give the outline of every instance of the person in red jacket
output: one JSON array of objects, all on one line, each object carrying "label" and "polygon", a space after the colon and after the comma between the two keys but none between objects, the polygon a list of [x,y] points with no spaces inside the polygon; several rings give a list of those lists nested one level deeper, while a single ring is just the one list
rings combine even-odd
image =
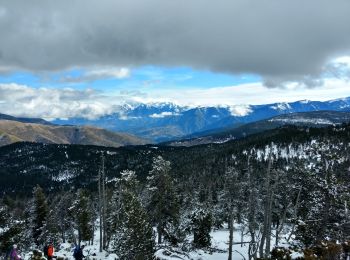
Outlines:
[{"label": "person in red jacket", "polygon": [[47,258],[48,260],[52,260],[54,255],[54,248],[52,243],[51,242],[48,246],[47,253]]}]

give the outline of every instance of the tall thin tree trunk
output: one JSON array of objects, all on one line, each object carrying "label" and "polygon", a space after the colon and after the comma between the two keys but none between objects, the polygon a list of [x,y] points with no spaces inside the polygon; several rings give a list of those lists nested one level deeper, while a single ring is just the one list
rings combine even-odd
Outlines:
[{"label": "tall thin tree trunk", "polygon": [[106,249],[107,228],[106,221],[106,191],[105,184],[106,180],[105,173],[105,159],[103,154],[102,156],[102,210],[102,216],[103,222],[102,220],[103,226],[102,224],[103,230],[103,249]]},{"label": "tall thin tree trunk", "polygon": [[276,228],[276,235],[275,246],[277,247],[279,243],[279,236],[282,231],[283,231],[284,225],[286,219],[286,215],[289,207],[290,207],[292,203],[290,202],[285,208],[283,212],[283,215],[280,222]]},{"label": "tall thin tree trunk", "polygon": [[232,256],[233,240],[234,223],[233,214],[233,210],[231,207],[230,211],[229,222],[229,253],[228,260],[232,260]]},{"label": "tall thin tree trunk", "polygon": [[244,237],[244,227],[241,223],[241,247],[243,247]]},{"label": "tall thin tree trunk", "polygon": [[[301,193],[302,187],[300,187],[297,197],[296,202],[294,209],[293,217],[296,219],[297,215],[297,211],[299,204],[300,197]],[[295,228],[296,224],[294,223],[292,227],[292,229],[287,239],[287,242],[289,242],[291,238],[294,233]]]},{"label": "tall thin tree trunk", "polygon": [[256,209],[255,198],[256,200],[255,184],[252,179],[251,169],[250,162],[250,156],[248,156],[247,165],[247,170],[249,183],[249,187],[251,187],[250,193],[249,196],[249,210],[248,227],[251,239],[250,244],[249,242],[248,256],[249,260],[253,259],[257,259],[257,246],[255,238],[257,236],[255,235],[256,229],[255,223],[256,217]]},{"label": "tall thin tree trunk", "polygon": [[102,252],[103,244],[103,239],[102,222],[102,210],[101,191],[101,170],[99,170],[98,177],[98,200],[99,218],[99,222],[100,220],[99,227],[100,238],[99,247],[99,252]]},{"label": "tall thin tree trunk", "polygon": [[158,244],[159,246],[162,242],[162,228],[160,226],[160,222],[157,227],[158,240]]},{"label": "tall thin tree trunk", "polygon": [[251,240],[249,244],[248,256],[249,260],[254,259],[254,260],[257,259],[257,245],[255,239],[255,230],[251,229],[249,231],[251,238]]},{"label": "tall thin tree trunk", "polygon": [[268,247],[269,247],[268,243],[270,242],[266,240],[269,235],[269,225],[271,216],[270,215],[271,190],[270,183],[271,176],[272,158],[272,154],[270,151],[269,157],[268,166],[266,174],[265,184],[265,188],[266,196],[265,194],[264,216],[263,231],[259,249],[259,254],[261,258],[265,258],[267,250],[266,248],[264,253],[265,240]]},{"label": "tall thin tree trunk", "polygon": [[272,232],[271,230],[272,222],[271,224],[272,218],[272,208],[274,192],[272,190],[271,193],[269,200],[268,218],[267,228],[266,241],[265,255],[266,257],[270,254],[271,248],[271,236]]}]

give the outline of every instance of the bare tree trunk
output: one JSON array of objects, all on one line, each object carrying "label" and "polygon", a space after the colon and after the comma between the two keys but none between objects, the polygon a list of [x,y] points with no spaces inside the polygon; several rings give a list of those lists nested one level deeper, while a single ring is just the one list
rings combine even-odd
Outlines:
[{"label": "bare tree trunk", "polygon": [[103,230],[103,249],[106,249],[107,228],[106,221],[106,191],[105,184],[106,180],[105,173],[105,159],[103,154],[102,157],[102,216],[103,222],[102,220],[103,226],[102,224]]},{"label": "bare tree trunk", "polygon": [[93,222],[92,227],[92,231],[91,229],[92,234],[91,239],[91,244],[93,244],[94,240],[94,234],[95,226],[95,222]]},{"label": "bare tree trunk", "polygon": [[249,260],[254,259],[258,258],[257,257],[256,253],[257,253],[256,243],[255,238],[255,231],[256,230],[250,229],[249,234],[250,232],[251,240],[249,244],[248,254],[248,258]]},{"label": "bare tree trunk", "polygon": [[[261,240],[259,248],[259,254],[261,258],[263,258],[268,255],[269,251],[270,243],[270,231],[269,224],[271,225],[270,219],[271,217],[271,209],[270,211],[271,205],[271,189],[270,185],[271,175],[271,169],[273,161],[271,152],[270,151],[269,158],[267,172],[266,171],[265,188],[266,195],[265,197],[264,216],[263,231]],[[266,244],[265,253],[264,251],[265,242],[266,240]]]},{"label": "bare tree trunk", "polygon": [[102,218],[102,203],[101,196],[102,198],[101,189],[101,170],[99,170],[98,177],[98,200],[99,218],[99,222],[100,220],[99,227],[100,239],[99,248],[99,252],[102,252],[103,246],[103,232],[102,227],[103,229]]},{"label": "bare tree trunk", "polygon": [[63,243],[67,242],[65,240],[65,232],[63,229],[61,232],[61,236]]},{"label": "bare tree trunk", "polygon": [[[297,197],[296,202],[294,209],[294,213],[293,216],[295,220],[297,216],[297,212],[299,204],[300,197],[302,188],[300,187]],[[291,233],[290,234],[287,239],[287,242],[289,242],[291,238],[294,233],[295,228],[296,224],[294,223],[292,227]]]},{"label": "bare tree trunk", "polygon": [[286,219],[286,215],[289,207],[290,207],[292,203],[289,203],[285,208],[283,212],[283,214],[281,220],[281,224],[280,222],[276,229],[276,235],[275,246],[277,247],[279,243],[279,236],[282,231],[283,231],[284,225]]},{"label": "bare tree trunk", "polygon": [[265,256],[267,257],[270,253],[271,249],[271,233],[272,235],[271,228],[272,212],[272,208],[274,193],[272,189],[271,194],[269,200],[268,217],[267,229],[266,240]]},{"label": "bare tree trunk", "polygon": [[241,247],[243,247],[244,237],[244,227],[241,223]]},{"label": "bare tree trunk", "polygon": [[162,224],[159,223],[157,227],[158,240],[158,244],[159,246],[162,242],[162,228],[159,226]]},{"label": "bare tree trunk", "polygon": [[248,255],[249,260],[253,259],[257,259],[257,250],[258,252],[257,244],[255,239],[256,233],[255,235],[256,230],[255,221],[256,209],[255,200],[257,195],[255,192],[255,185],[252,179],[250,162],[250,158],[248,155],[247,167],[248,179],[250,188],[251,188],[249,196],[249,210],[248,227],[251,239],[251,240],[249,244]]},{"label": "bare tree trunk", "polygon": [[231,207],[229,219],[229,253],[228,260],[232,260],[232,256],[233,240],[234,223],[233,215],[233,211],[232,207]]}]

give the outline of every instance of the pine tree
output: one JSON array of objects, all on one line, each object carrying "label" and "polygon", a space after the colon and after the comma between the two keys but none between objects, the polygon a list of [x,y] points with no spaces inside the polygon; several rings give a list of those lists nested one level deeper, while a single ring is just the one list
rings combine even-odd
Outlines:
[{"label": "pine tree", "polygon": [[72,238],[70,234],[73,234],[74,222],[74,218],[72,214],[72,210],[70,210],[71,205],[74,200],[74,193],[70,192],[65,192],[67,193],[62,193],[58,194],[52,204],[53,206],[53,210],[50,216],[56,224],[56,229],[57,227],[59,234],[60,232],[60,240],[65,243],[67,239],[68,238]]},{"label": "pine tree", "polygon": [[211,243],[211,239],[210,234],[212,226],[212,216],[210,211],[205,207],[199,207],[194,210],[190,216],[192,229],[194,234],[193,245],[197,248],[206,248],[210,247]]},{"label": "pine tree", "polygon": [[92,208],[91,204],[90,199],[86,191],[82,190],[78,190],[77,194],[77,198],[75,202],[74,200],[73,207],[73,212],[75,215],[75,220],[76,228],[78,231],[78,244],[80,245],[81,241],[88,241],[92,238],[93,234],[92,225],[93,227],[93,222],[91,208]]},{"label": "pine tree", "polygon": [[144,259],[146,260],[154,258],[154,240],[152,228],[148,220],[148,217],[139,200],[136,194],[136,188],[138,185],[134,171],[125,171],[121,173],[121,178],[117,180],[116,188],[111,206],[116,209],[114,213],[113,212],[114,221],[110,222],[115,229],[114,232],[114,240],[113,247],[121,260],[133,259],[138,260]]},{"label": "pine tree", "polygon": [[153,165],[151,170],[147,179],[148,183],[147,188],[148,186],[149,197],[148,210],[150,213],[152,221],[157,226],[158,240],[158,244],[161,244],[163,236],[166,231],[167,224],[172,223],[177,223],[179,212],[179,207],[175,191],[172,180],[169,174],[171,169],[170,162],[165,160],[160,156],[153,159]]},{"label": "pine tree", "polygon": [[136,178],[135,171],[126,170],[121,173],[121,177],[117,179],[110,202],[109,201],[106,221],[107,229],[107,236],[108,234],[107,240],[109,241],[115,236],[115,232],[119,229],[122,221],[123,215],[123,203],[122,199],[123,195],[123,192],[127,190],[136,194],[137,188],[138,190],[139,183]]},{"label": "pine tree", "polygon": [[43,235],[44,227],[46,224],[49,211],[45,194],[40,186],[36,186],[33,191],[33,208],[32,212],[33,216],[32,215],[33,229],[33,237],[34,241],[37,246],[42,245],[46,242],[44,237]]},{"label": "pine tree", "polygon": [[123,207],[123,217],[120,225],[120,229],[118,230],[115,242],[115,247],[118,255],[121,260],[135,259],[136,260],[146,260],[153,259],[154,249],[154,241],[152,228],[148,221],[147,215],[136,196],[128,191],[124,191],[122,201]]},{"label": "pine tree", "polygon": [[21,229],[21,227],[19,223],[14,218],[9,211],[9,208],[5,205],[0,205],[0,251],[3,252],[8,252],[8,251],[12,246],[15,242],[18,243],[20,235]]}]

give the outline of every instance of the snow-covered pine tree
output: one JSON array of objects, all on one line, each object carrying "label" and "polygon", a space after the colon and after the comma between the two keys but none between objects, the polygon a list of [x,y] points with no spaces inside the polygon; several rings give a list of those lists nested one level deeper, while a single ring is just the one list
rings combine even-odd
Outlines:
[{"label": "snow-covered pine tree", "polygon": [[21,231],[20,227],[20,223],[17,222],[11,214],[7,205],[1,204],[0,207],[0,252],[8,252],[14,243],[18,243],[19,239],[18,239]]},{"label": "snow-covered pine tree", "polygon": [[210,234],[212,226],[212,215],[210,211],[206,206],[202,205],[197,205],[197,206],[190,215],[191,225],[194,237],[193,242],[194,247],[199,248],[207,248],[211,246],[211,239]]},{"label": "snow-covered pine tree", "polygon": [[107,230],[107,240],[109,244],[115,235],[115,234],[120,227],[123,215],[123,207],[122,202],[123,191],[128,190],[136,194],[137,189],[138,191],[139,182],[138,182],[134,171],[125,170],[121,173],[121,177],[116,181],[111,199],[109,202],[108,206],[106,222]]},{"label": "snow-covered pine tree", "polygon": [[179,206],[176,194],[170,174],[171,167],[170,162],[165,160],[160,156],[153,158],[152,170],[149,172],[149,176],[147,178],[147,187],[149,195],[148,211],[151,217],[152,221],[157,227],[158,240],[158,244],[161,244],[163,236],[166,231],[166,227],[168,223],[176,223],[178,219],[179,213]]},{"label": "snow-covered pine tree", "polygon": [[93,235],[92,228],[93,222],[91,208],[91,202],[87,192],[81,189],[77,191],[77,199],[74,201],[72,211],[74,215],[75,213],[75,222],[76,228],[78,231],[78,244],[80,245],[81,241],[90,241]]},{"label": "snow-covered pine tree", "polygon": [[120,230],[116,233],[120,236],[116,237],[115,244],[116,250],[120,260],[125,260],[133,259],[138,260],[150,260],[154,258],[154,240],[152,228],[148,220],[147,215],[140,202],[136,195],[128,191],[124,191],[122,196],[123,212],[124,215],[122,219],[121,226]]},{"label": "snow-covered pine tree", "polygon": [[149,260],[154,258],[154,240],[152,227],[149,222],[147,214],[141,204],[136,192],[138,184],[135,173],[129,170],[121,172],[121,177],[117,182],[115,192],[113,196],[113,201],[111,205],[115,210],[113,214],[114,220],[110,217],[109,219],[114,221],[110,222],[114,228],[115,227],[112,246],[118,255],[119,259],[124,260],[132,259],[139,260]]},{"label": "snow-covered pine tree", "polygon": [[64,192],[59,194],[55,198],[52,203],[53,210],[50,215],[49,217],[52,218],[55,223],[59,233],[60,233],[60,237],[61,241],[65,243],[67,239],[68,238],[73,239],[72,234],[73,234],[74,224],[74,218],[72,214],[72,212],[71,206],[73,200],[74,202],[74,193],[70,192]]},{"label": "snow-covered pine tree", "polygon": [[43,236],[43,231],[44,227],[46,224],[49,211],[49,210],[47,202],[46,197],[41,187],[39,185],[34,188],[33,193],[33,207],[32,212],[33,234],[33,238],[36,245],[39,246],[43,245],[46,242],[44,237]]},{"label": "snow-covered pine tree", "polygon": [[42,229],[42,232],[39,238],[40,241],[43,241],[43,245],[49,242],[49,241],[54,244],[52,245],[58,245],[62,241],[61,238],[59,227],[60,227],[60,219],[55,216],[54,211],[55,213],[55,208],[52,206],[49,210],[47,218],[45,223]]},{"label": "snow-covered pine tree", "polygon": [[296,229],[296,238],[302,242],[307,247],[314,246],[323,241],[329,240],[332,241],[347,239],[350,235],[343,227],[347,221],[346,210],[343,202],[349,200],[349,188],[344,185],[348,185],[345,183],[338,182],[335,176],[331,173],[327,176],[323,176],[319,173],[307,172],[309,177],[305,177],[302,197],[307,196],[308,199],[301,202],[301,207],[299,217],[300,219],[297,224]]}]

